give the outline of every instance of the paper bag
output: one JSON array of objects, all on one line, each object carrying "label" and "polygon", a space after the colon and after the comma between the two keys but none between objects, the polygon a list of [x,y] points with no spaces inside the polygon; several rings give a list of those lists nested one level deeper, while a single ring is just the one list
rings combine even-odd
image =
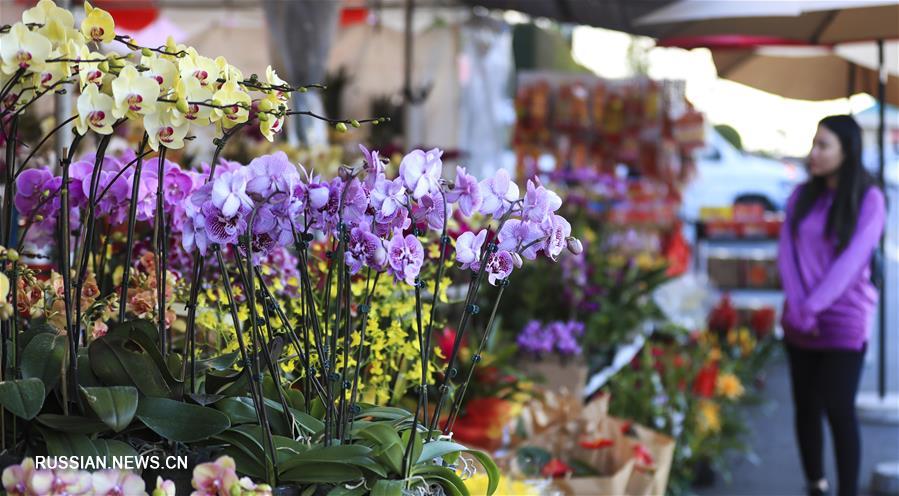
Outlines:
[{"label": "paper bag", "polygon": [[[634,452],[637,442],[625,434],[622,428],[624,422],[613,418],[605,417],[599,422],[591,426],[590,433],[585,432],[580,435],[579,442],[570,452],[571,457],[587,464],[598,472],[601,476],[571,477],[560,482],[559,487],[569,496],[618,495],[625,495],[635,466]],[[588,447],[596,441],[611,443],[603,447]]]},{"label": "paper bag", "polygon": [[535,360],[523,360],[518,361],[519,368],[539,380],[539,385],[548,390],[557,391],[567,391],[575,395],[580,395],[585,388],[588,370],[586,364],[580,361],[570,360],[563,363],[557,359]]},{"label": "paper bag", "polygon": [[675,440],[670,437],[640,425],[633,425],[632,430],[636,435],[636,440],[640,447],[646,450],[652,458],[651,466],[647,466],[637,458],[633,472],[627,486],[626,493],[630,496],[663,496],[666,490],[675,448]]}]

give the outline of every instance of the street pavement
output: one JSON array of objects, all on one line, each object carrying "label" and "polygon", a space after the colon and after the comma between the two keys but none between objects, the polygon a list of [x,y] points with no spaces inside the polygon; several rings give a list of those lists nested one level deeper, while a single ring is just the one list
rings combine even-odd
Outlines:
[{"label": "street pavement", "polygon": [[[793,429],[793,410],[786,359],[783,353],[778,353],[769,365],[764,390],[765,402],[758,406],[746,409],[747,420],[753,436],[751,441],[754,457],[735,457],[731,464],[732,479],[728,482],[717,476],[714,486],[695,489],[700,496],[744,496],[752,495],[781,496],[804,495],[804,481]],[[860,486],[862,495],[867,495],[872,472],[877,463],[899,460],[899,425],[882,423],[862,422],[862,464]],[[828,429],[825,428],[826,472],[834,495],[836,487],[834,458]]]}]

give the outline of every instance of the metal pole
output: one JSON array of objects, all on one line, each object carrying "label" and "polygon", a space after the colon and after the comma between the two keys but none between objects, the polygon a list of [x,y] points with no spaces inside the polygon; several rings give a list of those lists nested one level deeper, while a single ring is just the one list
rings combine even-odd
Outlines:
[{"label": "metal pole", "polygon": [[[885,300],[886,294],[886,263],[882,263],[880,268],[881,272],[881,283],[878,309],[879,317],[878,356],[878,393],[881,400],[885,399],[886,391],[886,304]],[[884,61],[884,40],[878,40],[878,59],[879,67],[878,90],[878,104],[879,116],[878,137],[879,159],[878,179],[880,184],[884,186],[885,156],[885,90],[887,79],[887,73]],[[879,251],[881,260],[885,260],[884,256],[885,252],[884,246],[886,235],[886,231],[880,240]],[[889,223],[885,223],[885,230],[889,228]]]},{"label": "metal pole", "polygon": [[415,104],[412,85],[413,55],[414,57],[413,44],[413,24],[414,0],[406,0],[404,14],[405,23],[404,40],[404,52],[403,67],[404,71],[403,94],[404,130],[405,147],[409,149],[419,144],[412,142],[414,137],[414,108]]}]

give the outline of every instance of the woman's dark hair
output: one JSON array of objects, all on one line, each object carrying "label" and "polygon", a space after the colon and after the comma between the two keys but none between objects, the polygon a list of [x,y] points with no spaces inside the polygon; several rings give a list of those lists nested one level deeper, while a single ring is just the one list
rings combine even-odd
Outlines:
[{"label": "woman's dark hair", "polygon": [[[845,158],[837,171],[838,179],[834,199],[827,216],[826,231],[827,235],[836,238],[838,252],[842,251],[848,244],[855,231],[863,198],[870,187],[876,184],[875,180],[864,167],[862,161],[862,133],[860,127],[851,115],[834,115],[823,119],[818,123],[832,132],[838,137]],[[811,210],[822,194],[827,191],[827,178],[811,176],[801,188],[791,220],[791,229],[795,234],[801,221]]]}]

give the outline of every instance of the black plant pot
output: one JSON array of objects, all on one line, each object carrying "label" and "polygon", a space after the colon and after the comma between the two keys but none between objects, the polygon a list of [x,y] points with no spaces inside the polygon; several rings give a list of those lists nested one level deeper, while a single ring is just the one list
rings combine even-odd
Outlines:
[{"label": "black plant pot", "polygon": [[714,485],[716,478],[716,473],[708,459],[699,459],[694,466],[694,477],[692,483],[693,487],[700,488],[706,488]]},{"label": "black plant pot", "polygon": [[281,486],[277,486],[273,488],[272,493],[273,496],[297,496],[301,495],[299,486],[293,485],[283,485]]}]

